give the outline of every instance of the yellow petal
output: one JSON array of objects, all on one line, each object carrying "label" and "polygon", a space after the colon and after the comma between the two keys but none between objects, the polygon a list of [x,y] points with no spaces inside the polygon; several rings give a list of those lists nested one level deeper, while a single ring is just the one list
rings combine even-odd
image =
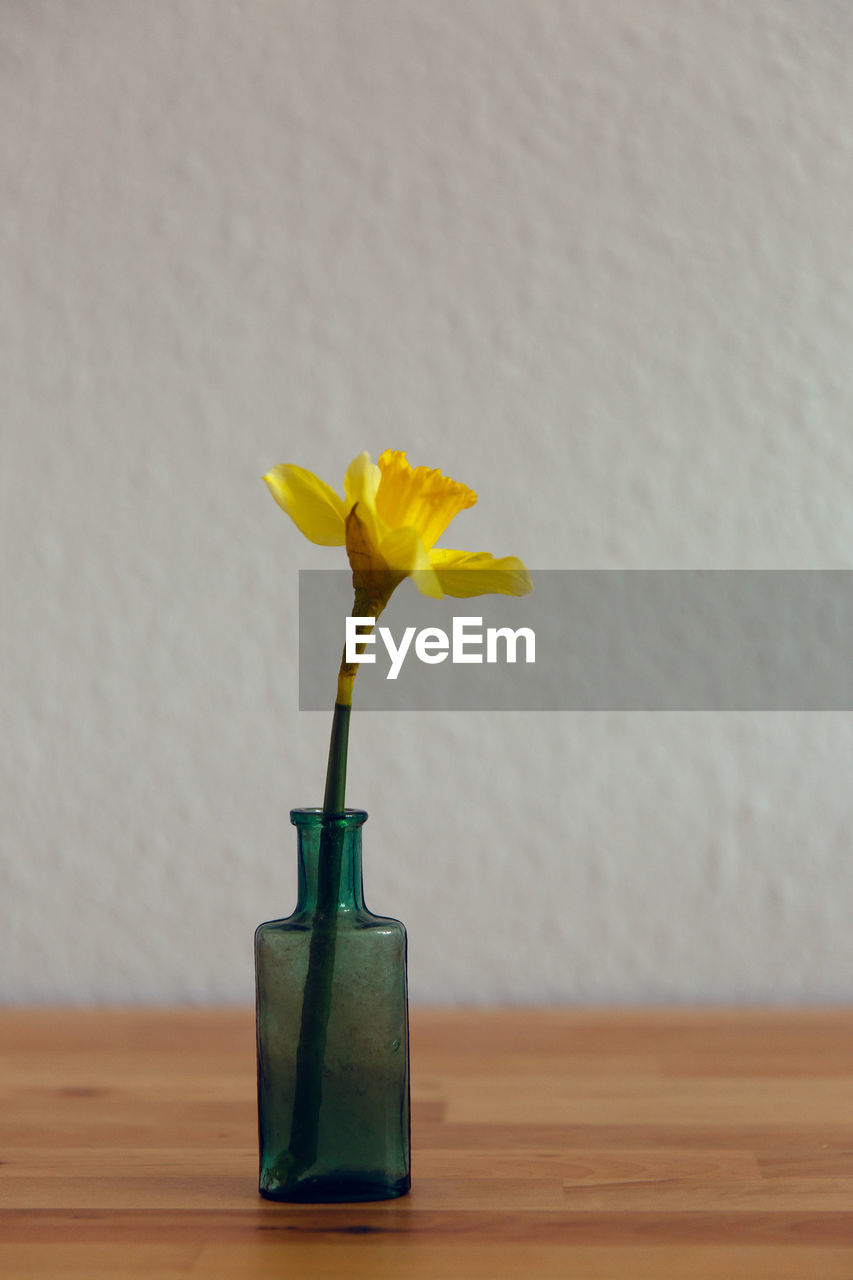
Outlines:
[{"label": "yellow petal", "polygon": [[365,526],[366,536],[377,547],[384,531],[376,514],[376,496],[381,477],[379,467],[371,462],[369,453],[365,451],[358,455],[349,465],[344,479],[345,505],[348,514],[357,506],[360,521]]},{"label": "yellow petal", "polygon": [[380,545],[381,554],[389,567],[403,576],[411,575],[419,591],[428,596],[439,598],[443,595],[442,590],[431,564],[430,555],[424,546],[417,529],[409,527],[394,530],[383,539]]},{"label": "yellow petal", "polygon": [[417,530],[425,548],[429,550],[441,535],[455,515],[476,503],[477,495],[466,486],[442,475],[439,470],[431,470],[423,466],[412,469],[404,452],[385,450],[378,460],[381,479],[375,498],[376,512],[389,530],[412,527]]},{"label": "yellow petal", "polygon": [[345,476],[344,487],[347,509],[358,503],[375,507],[376,493],[382,476],[379,467],[372,463],[368,452],[364,451],[350,463]]},{"label": "yellow petal", "polygon": [[344,504],[336,492],[311,472],[303,468],[287,464],[281,464],[274,467],[263,477],[276,502],[291,518],[303,534],[314,543],[329,546],[343,545],[345,541]]},{"label": "yellow petal", "polygon": [[444,594],[454,597],[465,597],[494,593],[521,596],[533,590],[529,573],[520,559],[511,556],[497,559],[488,553],[480,552],[473,553],[454,550],[434,549],[430,553],[431,564]]}]

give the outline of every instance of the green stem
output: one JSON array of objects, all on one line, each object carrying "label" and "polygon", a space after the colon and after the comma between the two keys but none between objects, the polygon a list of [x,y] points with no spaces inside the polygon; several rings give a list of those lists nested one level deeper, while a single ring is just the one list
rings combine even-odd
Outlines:
[{"label": "green stem", "polygon": [[345,795],[348,741],[351,707],[337,702],[335,704],[327,768],[326,782],[323,807],[325,813],[342,812],[345,806]]},{"label": "green stem", "polygon": [[316,912],[312,931],[304,993],[297,1055],[295,1088],[290,1140],[291,1178],[296,1179],[316,1161],[324,1063],[334,972],[342,851],[346,827],[334,823],[331,816],[344,810],[350,706],[335,702],[324,799],[324,823],[321,827]]}]

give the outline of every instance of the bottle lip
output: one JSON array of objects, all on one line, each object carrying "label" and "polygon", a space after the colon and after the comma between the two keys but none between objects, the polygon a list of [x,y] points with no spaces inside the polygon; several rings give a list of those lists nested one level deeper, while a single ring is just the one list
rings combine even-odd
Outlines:
[{"label": "bottle lip", "polygon": [[369,818],[367,813],[364,809],[346,808],[341,811],[327,812],[319,807],[303,807],[290,810],[290,819],[292,824],[298,827],[317,827],[325,825],[331,825],[347,828],[359,827]]}]

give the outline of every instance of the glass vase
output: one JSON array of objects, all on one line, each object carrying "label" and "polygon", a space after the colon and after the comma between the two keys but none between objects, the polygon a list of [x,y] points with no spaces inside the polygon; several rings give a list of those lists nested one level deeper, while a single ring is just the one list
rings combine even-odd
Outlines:
[{"label": "glass vase", "polygon": [[368,814],[354,808],[331,814],[318,809],[294,809],[290,817],[297,830],[298,899],[292,916],[259,925],[255,938],[260,1194],[275,1200],[319,1202],[366,1201],[399,1197],[410,1189],[410,1132],[406,930],[400,921],[374,915],[365,907],[362,893],[361,830]]}]

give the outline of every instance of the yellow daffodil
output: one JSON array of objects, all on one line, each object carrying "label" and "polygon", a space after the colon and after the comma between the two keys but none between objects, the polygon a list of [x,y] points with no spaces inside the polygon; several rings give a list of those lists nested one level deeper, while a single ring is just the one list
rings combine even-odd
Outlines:
[{"label": "yellow daffodil", "polygon": [[274,498],[309,540],[325,546],[345,545],[353,572],[358,612],[378,617],[395,587],[410,575],[420,591],[429,596],[463,597],[489,593],[522,595],[532,589],[528,572],[518,557],[495,558],[488,553],[440,549],[434,545],[455,516],[478,500],[470,488],[426,467],[412,468],[402,451],[385,450],[374,465],[367,451],[355,457],[344,477],[344,498],[310,471],[291,465],[277,465],[264,478]]},{"label": "yellow daffodil", "polygon": [[[411,468],[404,452],[385,450],[374,465],[366,451],[355,458],[345,472],[343,497],[310,471],[294,465],[276,465],[263,477],[275,499],[306,537],[316,544],[346,547],[355,587],[354,614],[363,620],[378,618],[396,587],[409,575],[425,595],[465,597],[491,593],[523,595],[532,589],[528,571],[516,556],[497,559],[488,553],[440,549],[435,546],[454,517],[477,502],[476,494],[468,487],[423,466]],[[353,685],[359,661],[348,662],[346,646],[339,670],[328,757],[318,857],[317,895],[303,991],[288,1147],[276,1158],[275,1187],[304,1187],[323,1180],[307,1175],[318,1163],[321,1105],[326,1076],[325,1057],[338,943],[338,905],[343,886],[342,860],[345,823],[346,776]]]}]

